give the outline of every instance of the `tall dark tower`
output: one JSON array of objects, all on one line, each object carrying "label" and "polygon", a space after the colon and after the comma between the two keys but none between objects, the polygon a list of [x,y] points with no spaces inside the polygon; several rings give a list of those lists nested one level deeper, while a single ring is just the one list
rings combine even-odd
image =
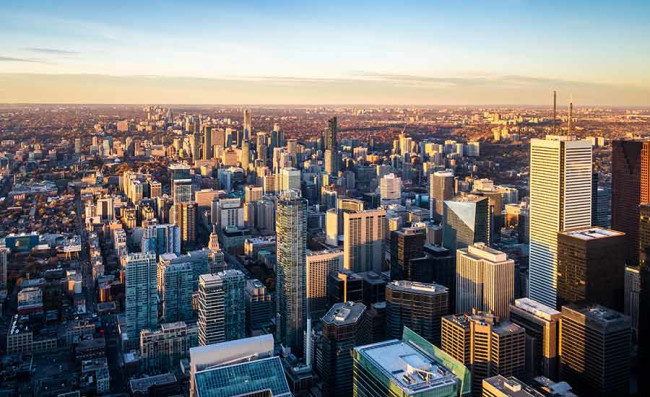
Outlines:
[{"label": "tall dark tower", "polygon": [[328,120],[328,127],[325,132],[324,141],[324,150],[330,150],[334,152],[338,150],[337,136],[338,128],[337,123],[337,119],[338,118],[334,117]]},{"label": "tall dark tower", "polygon": [[556,134],[556,120],[557,110],[556,95],[556,91],[553,91],[553,125],[552,123],[553,129],[553,134]]}]

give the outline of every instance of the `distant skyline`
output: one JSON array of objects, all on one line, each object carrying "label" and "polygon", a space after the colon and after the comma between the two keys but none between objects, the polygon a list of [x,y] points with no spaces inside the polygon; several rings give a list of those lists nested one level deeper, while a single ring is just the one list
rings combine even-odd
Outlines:
[{"label": "distant skyline", "polygon": [[5,0],[0,18],[0,102],[51,103],[282,104],[394,104],[419,105],[548,104],[551,91],[558,90],[558,105],[567,103],[571,94],[578,105],[650,106],[650,2],[638,1],[607,2],[602,1],[542,2],[527,0],[463,1],[454,2],[426,1],[389,2],[380,0],[355,2],[334,0],[320,3],[292,1],[212,2],[208,1],[160,2],[143,4],[115,1],[99,4],[77,1],[51,2]]}]

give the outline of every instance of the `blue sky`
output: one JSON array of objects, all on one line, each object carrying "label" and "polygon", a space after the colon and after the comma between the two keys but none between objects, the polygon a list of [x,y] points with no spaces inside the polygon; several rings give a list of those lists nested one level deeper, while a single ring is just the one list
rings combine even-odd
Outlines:
[{"label": "blue sky", "polygon": [[[45,1],[4,1],[0,18],[0,81],[10,81],[9,88],[0,89],[0,101],[48,100],[31,85],[20,90],[21,74],[39,74],[55,88],[57,76],[65,74],[129,79],[131,90],[139,89],[138,76],[185,80],[188,85],[197,78],[234,82],[243,80],[247,94],[234,93],[235,100],[260,104],[269,95],[255,95],[255,85],[283,87],[270,102],[293,102],[291,98],[319,104],[318,92],[301,97],[315,81],[325,93],[322,103],[351,97],[356,102],[388,102],[392,97],[381,98],[381,86],[389,92],[400,89],[399,100],[411,103],[533,103],[549,101],[547,97],[536,99],[544,90],[567,89],[587,103],[650,105],[650,2],[562,1],[501,0],[497,1],[335,1],[321,2],[293,1],[240,1],[230,2],[188,1],[131,2]],[[70,93],[70,101],[83,101],[83,86]],[[357,92],[361,83],[373,95]],[[55,101],[65,101],[60,92]],[[181,90],[177,100],[184,102]],[[421,91],[426,88],[431,99]]]}]

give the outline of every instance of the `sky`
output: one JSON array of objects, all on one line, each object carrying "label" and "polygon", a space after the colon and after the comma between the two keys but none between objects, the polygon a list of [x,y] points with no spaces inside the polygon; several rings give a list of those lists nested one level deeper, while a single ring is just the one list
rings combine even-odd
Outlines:
[{"label": "sky", "polygon": [[316,104],[393,104],[418,105],[549,104],[552,90],[557,90],[560,103],[572,96],[576,105],[650,106],[650,1],[558,1],[514,0],[450,1],[255,1],[64,1],[2,1],[0,26],[0,102],[55,103]]}]

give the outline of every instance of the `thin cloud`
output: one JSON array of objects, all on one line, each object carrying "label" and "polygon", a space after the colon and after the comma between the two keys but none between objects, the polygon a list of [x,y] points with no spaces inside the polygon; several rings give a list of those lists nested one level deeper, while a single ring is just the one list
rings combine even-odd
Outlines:
[{"label": "thin cloud", "polygon": [[33,52],[46,54],[63,55],[77,55],[81,53],[78,53],[80,52],[61,49],[53,48],[49,48],[36,47],[32,48],[26,48],[26,50]]},{"label": "thin cloud", "polygon": [[42,61],[37,59],[24,58],[12,57],[4,56],[0,56],[0,62],[19,62],[40,63],[46,63]]}]

